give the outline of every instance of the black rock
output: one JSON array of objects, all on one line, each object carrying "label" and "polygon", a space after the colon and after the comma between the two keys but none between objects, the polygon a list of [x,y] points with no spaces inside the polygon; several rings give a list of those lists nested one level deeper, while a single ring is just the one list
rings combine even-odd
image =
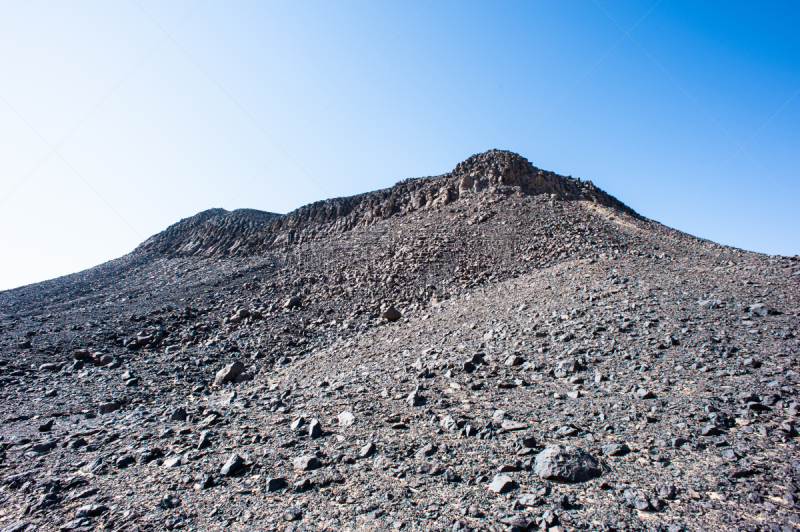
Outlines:
[{"label": "black rock", "polygon": [[272,478],[267,478],[266,483],[266,488],[268,492],[278,491],[283,488],[286,484],[286,480],[281,477],[276,477]]},{"label": "black rock", "polygon": [[201,475],[199,480],[199,484],[201,489],[207,489],[213,487],[215,484],[214,480],[213,475],[208,473],[204,473],[206,474]]}]

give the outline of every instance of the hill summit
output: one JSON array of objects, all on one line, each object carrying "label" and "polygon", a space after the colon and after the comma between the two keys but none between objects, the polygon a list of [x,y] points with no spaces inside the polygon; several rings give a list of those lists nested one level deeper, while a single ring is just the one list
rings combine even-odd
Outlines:
[{"label": "hill summit", "polygon": [[338,233],[416,211],[441,208],[464,199],[487,200],[499,194],[547,195],[551,200],[588,201],[634,215],[633,211],[589,182],[562,176],[536,168],[520,155],[507,151],[492,150],[473,156],[458,164],[452,172],[439,176],[403,180],[391,188],[344,198],[337,198],[316,202],[283,215],[245,209],[230,213],[221,209],[213,209],[181,221],[143,243],[136,252],[153,252],[171,255],[209,257],[235,255],[239,256],[268,251],[285,244]]}]

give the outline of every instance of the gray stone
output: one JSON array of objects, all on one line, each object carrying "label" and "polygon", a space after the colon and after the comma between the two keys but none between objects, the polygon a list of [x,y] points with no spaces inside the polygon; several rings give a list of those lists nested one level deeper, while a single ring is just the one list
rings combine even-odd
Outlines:
[{"label": "gray stone", "polygon": [[602,475],[598,461],[585,451],[575,447],[560,445],[552,445],[547,447],[536,456],[534,471],[540,478],[568,482],[583,482]]},{"label": "gray stone", "polygon": [[636,392],[640,399],[646,400],[649,399],[655,399],[656,395],[652,392],[642,388],[641,388]]},{"label": "gray stone", "polygon": [[374,454],[376,450],[376,446],[373,442],[369,442],[363,446],[360,450],[358,455],[360,459],[367,458]]},{"label": "gray stone", "polygon": [[309,425],[308,432],[310,439],[314,439],[318,438],[323,435],[322,425],[320,421],[316,419],[312,419]]},{"label": "gray stone", "polygon": [[457,482],[461,481],[461,477],[451,466],[445,469],[444,475],[445,481],[450,482]]},{"label": "gray stone", "polygon": [[458,425],[453,417],[449,415],[444,416],[440,422],[440,426],[445,429],[450,431],[454,431],[458,429]]},{"label": "gray stone", "polygon": [[163,467],[168,468],[174,468],[182,466],[182,457],[179,455],[175,455],[164,460]]},{"label": "gray stone", "polygon": [[764,317],[772,313],[773,311],[769,306],[763,303],[755,303],[748,308],[749,312],[755,314],[759,316]]},{"label": "gray stone", "polygon": [[105,513],[108,509],[105,505],[95,504],[90,504],[79,507],[75,511],[75,518],[90,517],[96,517]]},{"label": "gray stone", "polygon": [[406,400],[409,405],[413,407],[418,406],[424,404],[424,399],[420,392],[420,388],[415,388],[409,395]]},{"label": "gray stone", "polygon": [[302,519],[303,515],[302,511],[297,508],[289,508],[283,512],[283,519],[286,521],[294,521]]},{"label": "gray stone", "polygon": [[503,494],[508,492],[512,490],[516,487],[516,484],[512,478],[504,474],[500,474],[495,476],[490,484],[489,489],[493,492],[499,494]]},{"label": "gray stone", "polygon": [[245,371],[245,367],[242,363],[237,361],[228,365],[221,369],[216,373],[214,385],[219,386],[229,382],[234,382],[237,377]]},{"label": "gray stone", "polygon": [[319,460],[315,455],[311,454],[307,454],[293,459],[292,462],[295,469],[299,471],[304,471],[313,470],[318,468],[322,465]]},{"label": "gray stone", "polygon": [[501,428],[505,431],[517,431],[526,429],[529,426],[525,423],[519,422],[511,420],[503,420],[501,424]]},{"label": "gray stone", "polygon": [[415,454],[416,459],[423,459],[431,456],[437,452],[438,448],[436,444],[429,442],[418,450]]},{"label": "gray stone", "polygon": [[352,425],[355,421],[355,417],[352,413],[348,411],[344,411],[338,415],[338,422],[340,427],[348,427]]},{"label": "gray stone", "polygon": [[699,300],[697,305],[703,308],[716,309],[720,307],[722,305],[721,301],[717,300]]},{"label": "gray stone", "polygon": [[210,431],[206,430],[206,431],[201,432],[197,445],[197,449],[201,449],[210,445],[211,445],[211,435]]},{"label": "gray stone", "polygon": [[36,444],[31,447],[31,451],[41,454],[47,453],[56,447],[56,443],[53,441],[49,441]]},{"label": "gray stone", "polygon": [[702,427],[699,433],[703,436],[716,436],[721,434],[720,430],[714,425],[709,424]]},{"label": "gray stone", "polygon": [[528,528],[529,522],[526,518],[520,515],[513,515],[515,516],[506,517],[500,520],[503,524],[510,528],[515,527],[520,530],[525,530]]},{"label": "gray stone", "polygon": [[159,501],[159,507],[166,509],[171,509],[180,506],[181,500],[177,496],[169,494],[164,494]]},{"label": "gray stone", "polygon": [[508,366],[517,366],[522,365],[525,361],[523,358],[517,355],[510,355],[505,361],[505,365]]},{"label": "gray stone", "polygon": [[234,475],[242,469],[244,465],[244,460],[237,453],[233,453],[228,459],[221,469],[219,473],[223,476],[230,476]]},{"label": "gray stone", "polygon": [[527,506],[537,506],[542,504],[542,499],[531,493],[524,493],[519,496],[518,501],[520,505]]},{"label": "gray stone", "polygon": [[602,451],[604,456],[619,456],[624,455],[630,452],[630,448],[625,444],[614,443],[610,443],[602,446]]},{"label": "gray stone", "polygon": [[300,307],[302,303],[301,299],[297,296],[290,296],[284,304],[284,308],[289,309]]},{"label": "gray stone", "polygon": [[200,476],[199,480],[200,488],[203,489],[207,489],[214,486],[214,477],[210,474],[207,473]]},{"label": "gray stone", "polygon": [[641,490],[629,489],[624,490],[624,496],[629,505],[638,510],[643,511],[651,510],[651,505],[646,495]]},{"label": "gray stone", "polygon": [[116,464],[117,468],[124,468],[135,463],[134,457],[130,454],[124,454],[117,459]]},{"label": "gray stone", "polygon": [[378,470],[385,470],[392,466],[392,459],[385,455],[377,455],[373,460],[373,469]]}]

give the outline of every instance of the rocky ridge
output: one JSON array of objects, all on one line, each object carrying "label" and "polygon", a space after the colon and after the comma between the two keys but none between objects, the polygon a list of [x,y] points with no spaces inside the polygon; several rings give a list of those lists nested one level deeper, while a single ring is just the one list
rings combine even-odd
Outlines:
[{"label": "rocky ridge", "polygon": [[594,186],[591,182],[562,176],[536,168],[523,157],[507,151],[492,150],[472,157],[457,165],[453,172],[437,177],[407,179],[388,189],[342,198],[336,198],[313,203],[282,216],[250,210],[229,212],[219,209],[212,209],[180,222],[146,241],[137,249],[138,253],[156,252],[169,255],[210,257],[261,253],[293,244],[302,244],[356,228],[363,228],[396,215],[411,213],[419,210],[440,208],[464,198],[474,198],[481,195],[506,194],[546,195],[553,200],[586,200],[636,216],[634,212],[617,200]]}]

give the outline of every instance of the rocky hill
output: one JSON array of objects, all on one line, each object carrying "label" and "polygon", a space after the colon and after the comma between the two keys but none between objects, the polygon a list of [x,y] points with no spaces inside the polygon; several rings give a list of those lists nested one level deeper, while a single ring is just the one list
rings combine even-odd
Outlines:
[{"label": "rocky hill", "polygon": [[495,150],[470,157],[446,175],[406,180],[386,190],[315,203],[284,215],[248,210],[209,210],[171,226],[129,255],[87,271],[0,294],[0,530],[670,530],[789,530],[797,528],[800,479],[797,438],[798,341],[800,262],[797,257],[770,257],[714,244],[647,220],[588,182],[540,170],[516,154]]},{"label": "rocky hill", "polygon": [[172,256],[242,256],[265,252],[296,243],[303,244],[358,228],[366,228],[379,221],[420,211],[435,210],[448,205],[490,198],[498,194],[543,195],[552,200],[582,200],[613,208],[634,216],[634,212],[587,181],[565,177],[538,169],[521,156],[507,151],[492,150],[472,157],[457,165],[453,172],[441,176],[404,180],[391,188],[350,197],[325,200],[308,205],[282,216],[247,209],[229,213],[220,209],[205,211],[191,218],[184,220],[146,241],[137,249],[137,253],[155,252]]}]

